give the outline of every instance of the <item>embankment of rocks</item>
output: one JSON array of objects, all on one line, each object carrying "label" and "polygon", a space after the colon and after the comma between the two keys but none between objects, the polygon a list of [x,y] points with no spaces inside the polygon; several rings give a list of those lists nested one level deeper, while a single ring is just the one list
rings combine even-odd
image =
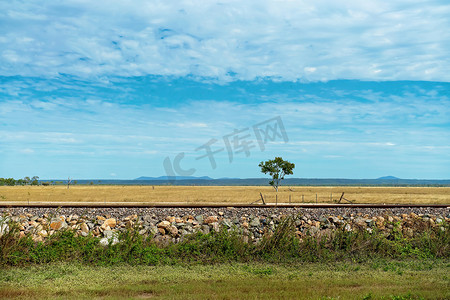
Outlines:
[{"label": "embankment of rocks", "polygon": [[263,235],[274,231],[277,225],[287,216],[293,216],[294,220],[296,235],[301,238],[308,234],[319,237],[330,235],[332,231],[337,229],[349,231],[362,229],[371,232],[375,230],[381,230],[387,237],[393,230],[400,231],[406,237],[412,237],[419,232],[431,227],[437,227],[441,230],[447,230],[450,219],[450,208],[393,208],[389,209],[379,208],[263,208],[139,208],[24,208],[0,208],[0,236],[9,231],[12,224],[16,224],[22,237],[30,233],[36,242],[41,241],[61,230],[73,230],[76,235],[86,236],[91,235],[99,238],[99,242],[103,245],[118,243],[118,232],[135,229],[139,234],[152,237],[155,241],[165,243],[182,241],[185,236],[197,232],[208,233],[224,229],[231,230],[239,230],[246,241],[255,243],[259,242]]}]

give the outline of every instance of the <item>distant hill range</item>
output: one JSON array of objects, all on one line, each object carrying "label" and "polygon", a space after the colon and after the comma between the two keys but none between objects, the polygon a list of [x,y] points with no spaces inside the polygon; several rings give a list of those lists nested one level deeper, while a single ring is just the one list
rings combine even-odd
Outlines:
[{"label": "distant hill range", "polygon": [[147,180],[212,180],[214,179],[207,176],[198,177],[190,176],[166,176],[152,177],[148,177],[142,176],[140,177],[135,179],[133,179],[138,181]]},{"label": "distant hill range", "polygon": [[385,176],[383,177],[378,178],[378,180],[396,180],[401,179],[393,176]]},{"label": "distant hill range", "polygon": [[[93,180],[77,180],[77,184],[100,184],[123,185],[187,185],[210,186],[259,186],[268,185],[269,178],[224,178],[214,179],[207,176],[198,177],[188,176],[170,177],[166,176],[154,177],[149,177],[144,176],[131,180],[117,180],[113,179]],[[351,179],[331,178],[327,179],[319,178],[286,178],[281,185],[294,186],[450,186],[450,179],[441,180],[419,179],[402,179],[392,176],[385,176],[375,179]]]}]

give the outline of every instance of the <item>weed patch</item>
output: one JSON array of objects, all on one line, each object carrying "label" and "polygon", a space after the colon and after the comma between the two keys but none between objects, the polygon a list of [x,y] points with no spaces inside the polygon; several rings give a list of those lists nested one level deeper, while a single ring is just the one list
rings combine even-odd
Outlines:
[{"label": "weed patch", "polygon": [[[134,229],[119,233],[117,244],[105,246],[100,245],[98,238],[91,236],[77,236],[75,232],[70,230],[59,231],[43,241],[35,242],[30,235],[19,237],[19,229],[12,223],[8,224],[11,229],[0,237],[0,265],[11,265],[42,264],[63,261],[79,261],[85,263],[101,265],[112,265],[122,263],[134,265],[169,265],[184,262],[214,263],[259,261],[274,262],[290,262],[294,261],[307,262],[361,261],[377,259],[411,259],[450,258],[450,231],[447,224],[443,231],[441,227],[429,228],[409,239],[397,232],[387,238],[382,232],[362,230],[349,231],[336,229],[332,235],[319,237],[311,235],[306,235],[300,239],[295,233],[295,226],[292,218],[287,218],[276,227],[274,232],[265,234],[259,244],[247,243],[242,232],[236,229],[225,229],[207,234],[199,232],[186,237],[180,243],[163,245],[157,243],[153,238],[141,235]],[[383,266],[389,269],[393,267]]]}]

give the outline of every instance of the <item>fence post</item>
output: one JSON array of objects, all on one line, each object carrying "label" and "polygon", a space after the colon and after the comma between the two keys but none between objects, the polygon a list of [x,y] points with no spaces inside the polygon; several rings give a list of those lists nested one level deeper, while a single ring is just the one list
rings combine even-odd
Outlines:
[{"label": "fence post", "polygon": [[291,194],[289,194],[289,204],[291,204]]},{"label": "fence post", "polygon": [[260,192],[260,196],[263,204],[266,205],[266,203],[263,196],[262,192]]},{"label": "fence post", "polygon": [[318,203],[317,196],[317,192],[316,195],[316,205]]}]

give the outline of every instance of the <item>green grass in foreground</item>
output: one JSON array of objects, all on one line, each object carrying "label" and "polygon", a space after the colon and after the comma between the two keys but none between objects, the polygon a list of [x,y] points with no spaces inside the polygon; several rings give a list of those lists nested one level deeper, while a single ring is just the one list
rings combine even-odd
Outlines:
[{"label": "green grass in foreground", "polygon": [[272,264],[266,263],[246,264],[242,263],[222,264],[189,264],[146,266],[142,265],[134,266],[123,264],[108,266],[91,266],[74,262],[58,263],[20,267],[7,267],[0,270],[0,298],[38,299],[57,298],[96,299],[100,298],[115,299],[140,299],[145,298],[160,299],[255,299],[259,298],[270,299],[450,299],[450,261],[446,259],[414,261],[375,260],[360,264],[347,262],[329,263]]},{"label": "green grass in foreground", "polygon": [[246,243],[238,230],[212,232],[206,235],[199,233],[186,237],[182,243],[165,245],[157,243],[152,237],[144,237],[135,230],[129,230],[119,234],[119,243],[105,247],[99,244],[98,238],[77,236],[73,231],[61,231],[49,237],[43,242],[34,242],[31,235],[20,238],[18,227],[9,222],[11,230],[0,237],[0,298],[45,299],[49,298],[72,299],[110,298],[219,299],[450,299],[450,231],[448,225],[423,229],[417,228],[414,237],[405,236],[398,223],[388,235],[375,229],[371,233],[364,229],[349,232],[340,228],[328,237],[318,237],[307,235],[301,239],[296,236],[293,218],[287,218],[278,225],[273,234],[267,234],[258,244]]}]

